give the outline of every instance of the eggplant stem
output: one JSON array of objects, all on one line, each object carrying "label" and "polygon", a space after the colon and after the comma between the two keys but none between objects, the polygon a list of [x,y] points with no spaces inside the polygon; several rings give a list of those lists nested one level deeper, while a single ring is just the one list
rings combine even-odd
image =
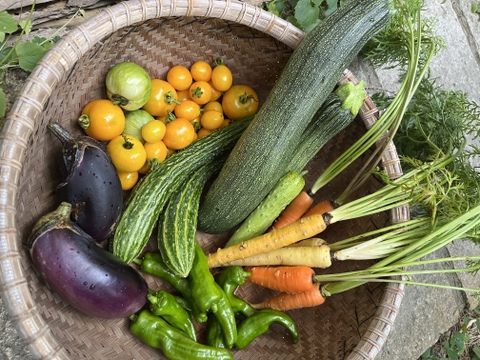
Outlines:
[{"label": "eggplant stem", "polygon": [[69,143],[74,141],[74,139],[71,133],[69,132],[58,123],[56,122],[50,122],[48,125],[49,130],[51,130],[54,135],[64,144]]}]

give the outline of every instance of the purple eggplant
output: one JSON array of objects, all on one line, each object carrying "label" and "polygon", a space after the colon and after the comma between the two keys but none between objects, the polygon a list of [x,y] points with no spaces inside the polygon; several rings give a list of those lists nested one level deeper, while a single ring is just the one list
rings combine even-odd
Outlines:
[{"label": "purple eggplant", "polygon": [[123,192],[119,178],[110,156],[105,150],[101,143],[90,137],[86,136],[74,137],[58,123],[51,123],[48,128],[61,140],[63,145],[61,169],[64,180],[57,188],[61,201],[69,202],[73,206],[72,218],[80,227],[98,242],[102,242],[113,233],[121,215],[123,204]]},{"label": "purple eggplant", "polygon": [[98,246],[95,240],[70,219],[71,207],[70,203],[62,202],[56,210],[40,218],[34,227],[28,240],[26,246],[29,250],[34,267],[54,292],[58,294],[62,299],[89,316],[101,318],[125,318],[141,309],[147,302],[148,286],[142,275],[135,269],[122,261],[106,250]]}]

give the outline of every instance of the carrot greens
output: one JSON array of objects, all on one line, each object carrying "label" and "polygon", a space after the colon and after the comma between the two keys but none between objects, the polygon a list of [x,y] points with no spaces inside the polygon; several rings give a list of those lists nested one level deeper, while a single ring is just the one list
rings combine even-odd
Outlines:
[{"label": "carrot greens", "polygon": [[[399,90],[393,100],[377,122],[355,143],[341,155],[335,159],[313,184],[311,191],[314,194],[328,183],[374,145],[377,144],[377,149],[371,157],[366,168],[374,168],[378,162],[384,149],[394,136],[402,120],[407,107],[427,71],[430,61],[443,45],[440,38],[434,36],[430,23],[422,18],[422,10],[423,0],[392,0],[394,10],[386,27],[370,40],[369,44],[364,52],[366,58],[372,60],[377,59],[378,55],[374,50],[383,53],[388,49],[399,49],[409,56],[402,65],[406,65],[406,71]],[[336,201],[341,204],[349,194],[344,193]],[[363,182],[361,173],[355,182],[359,184]],[[391,59],[382,59],[385,64]],[[351,184],[351,188],[358,186]]]},{"label": "carrot greens", "polygon": [[[352,274],[344,273],[344,279],[341,274],[336,274],[336,282],[331,282],[323,285],[324,294],[334,294],[354,288],[368,282],[363,276],[366,274],[383,274],[390,273],[390,276],[395,275],[411,275],[405,269],[421,259],[457,239],[469,239],[473,241],[478,241],[480,226],[480,203],[454,218],[437,225],[433,230],[428,232],[424,235],[414,239],[411,243],[367,268],[356,273],[355,279],[351,278]],[[326,277],[317,276],[316,281],[325,281]],[[327,280],[332,281],[332,276]],[[462,259],[467,260],[467,256]]]}]

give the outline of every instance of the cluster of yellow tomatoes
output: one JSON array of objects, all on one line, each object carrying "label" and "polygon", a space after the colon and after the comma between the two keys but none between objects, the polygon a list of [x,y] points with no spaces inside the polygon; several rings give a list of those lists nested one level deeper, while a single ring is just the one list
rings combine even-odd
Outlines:
[{"label": "cluster of yellow tomatoes", "polygon": [[[218,59],[212,64],[202,60],[193,63],[189,68],[183,65],[175,65],[168,70],[165,79],[152,78],[147,87],[151,88],[141,108],[127,111],[108,91],[108,99],[100,99],[91,101],[83,108],[79,123],[88,135],[102,142],[108,142],[107,149],[117,170],[124,190],[129,190],[134,187],[141,175],[148,172],[152,161],[162,162],[173,153],[183,149],[199,139],[227,125],[231,121],[237,120],[256,113],[259,105],[257,93],[250,86],[234,84],[232,71],[224,64],[223,59]],[[134,63],[124,63],[127,75]],[[128,124],[133,117],[135,124]],[[143,69],[134,69],[133,73],[137,72]]]}]

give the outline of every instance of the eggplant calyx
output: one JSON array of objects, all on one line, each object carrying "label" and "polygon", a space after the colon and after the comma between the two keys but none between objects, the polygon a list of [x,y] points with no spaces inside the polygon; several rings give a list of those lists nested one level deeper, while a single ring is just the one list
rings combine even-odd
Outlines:
[{"label": "eggplant calyx", "polygon": [[61,202],[57,208],[51,212],[42,216],[35,224],[25,245],[28,249],[32,248],[35,241],[42,233],[44,233],[50,229],[57,227],[65,227],[71,223],[70,216],[72,208],[71,204],[67,202]]},{"label": "eggplant calyx", "polygon": [[87,114],[82,114],[78,119],[78,123],[83,130],[88,129],[91,123],[90,118]]}]

